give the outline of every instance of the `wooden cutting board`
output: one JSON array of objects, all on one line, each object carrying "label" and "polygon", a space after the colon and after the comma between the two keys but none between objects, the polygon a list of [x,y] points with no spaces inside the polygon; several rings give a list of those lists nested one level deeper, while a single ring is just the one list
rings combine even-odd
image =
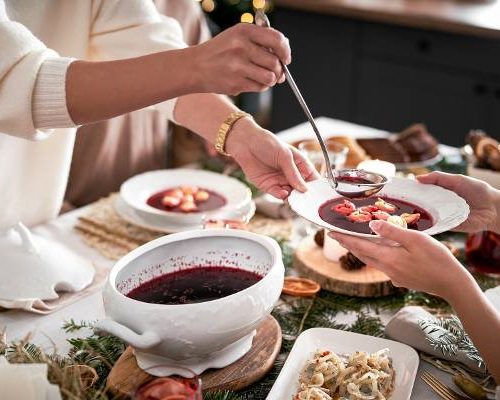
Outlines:
[{"label": "wooden cutting board", "polygon": [[294,266],[304,276],[314,280],[320,284],[322,289],[345,295],[363,297],[378,297],[393,294],[401,290],[393,286],[389,278],[383,273],[368,265],[359,270],[349,271],[342,268],[339,263],[328,260],[323,254],[323,249],[316,244],[312,236],[302,240],[295,252],[294,259]]},{"label": "wooden cutting board", "polygon": [[[281,347],[282,334],[280,326],[272,316],[268,316],[258,328],[251,347],[248,353],[234,363],[224,368],[205,371],[200,377],[202,381],[202,387],[204,392],[231,390],[236,391],[244,388],[261,379],[272,367]],[[107,386],[116,396],[132,396],[135,388],[153,378],[150,375],[141,370],[137,364],[132,348],[128,347],[113,367],[107,379]]]}]

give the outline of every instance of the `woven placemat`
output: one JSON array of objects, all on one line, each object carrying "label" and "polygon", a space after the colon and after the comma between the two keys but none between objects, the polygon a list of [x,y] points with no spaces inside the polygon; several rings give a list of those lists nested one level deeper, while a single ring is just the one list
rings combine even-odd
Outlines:
[{"label": "woven placemat", "polygon": [[[78,232],[87,245],[97,250],[100,254],[109,259],[116,260],[122,257],[129,252],[141,245],[157,238],[165,235],[165,233],[154,231],[139,227],[124,220],[118,215],[114,208],[114,203],[119,195],[115,193],[107,197],[102,199],[91,205],[86,213],[80,217],[75,227]],[[276,238],[287,240],[291,237],[293,225],[291,220],[279,220],[269,218],[256,214],[248,224],[248,229],[253,232]]]}]

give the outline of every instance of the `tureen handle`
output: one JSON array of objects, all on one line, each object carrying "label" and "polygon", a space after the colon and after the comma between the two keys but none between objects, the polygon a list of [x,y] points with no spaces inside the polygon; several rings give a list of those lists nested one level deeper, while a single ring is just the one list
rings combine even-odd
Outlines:
[{"label": "tureen handle", "polygon": [[24,250],[30,253],[37,254],[39,253],[39,248],[34,241],[32,235],[30,231],[21,221],[11,228],[18,233],[21,238],[22,242],[22,246]]},{"label": "tureen handle", "polygon": [[161,340],[155,333],[151,332],[147,332],[140,334],[135,332],[129,328],[113,320],[109,319],[105,319],[100,321],[96,324],[96,328],[100,329],[122,339],[133,347],[139,349],[147,349],[155,346],[159,344]]}]

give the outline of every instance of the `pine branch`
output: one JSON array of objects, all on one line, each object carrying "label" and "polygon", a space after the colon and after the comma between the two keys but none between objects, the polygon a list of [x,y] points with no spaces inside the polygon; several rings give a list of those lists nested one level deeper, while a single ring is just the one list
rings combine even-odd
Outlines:
[{"label": "pine branch", "polygon": [[233,392],[226,391],[222,392],[218,391],[219,392],[211,392],[204,394],[204,400],[241,400],[241,397]]},{"label": "pine branch", "polygon": [[448,318],[431,318],[419,321],[419,325],[427,337],[427,339],[432,347],[440,352],[444,355],[449,355],[453,356],[462,351],[468,358],[476,362],[479,367],[484,366],[484,362],[479,352],[465,331],[458,317],[453,315]]},{"label": "pine branch", "polygon": [[347,328],[347,330],[353,332],[378,337],[384,336],[384,326],[380,318],[366,314],[365,312],[360,312],[356,321],[352,325]]},{"label": "pine branch", "polygon": [[62,329],[67,333],[74,332],[82,329],[85,328],[93,329],[95,325],[96,321],[80,321],[80,323],[78,323],[73,319],[68,320],[70,321],[65,321],[62,326]]}]

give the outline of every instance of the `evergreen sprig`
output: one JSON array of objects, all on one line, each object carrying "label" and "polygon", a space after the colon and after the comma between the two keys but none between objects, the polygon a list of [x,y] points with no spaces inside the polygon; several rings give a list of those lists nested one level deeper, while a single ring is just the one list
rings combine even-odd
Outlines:
[{"label": "evergreen sprig", "polygon": [[67,355],[76,363],[89,366],[95,369],[99,377],[98,385],[103,383],[111,370],[113,366],[124,351],[126,347],[125,343],[120,339],[112,335],[102,336],[93,335],[86,338],[76,338],[68,340],[72,347]]},{"label": "evergreen sprig", "polygon": [[67,333],[75,332],[85,328],[93,329],[95,325],[96,321],[80,321],[78,324],[72,317],[69,321],[65,321],[62,326],[62,329]]},{"label": "evergreen sprig", "polygon": [[233,392],[227,391],[219,391],[215,392],[211,392],[204,394],[204,400],[243,400],[240,396]]},{"label": "evergreen sprig", "polygon": [[479,352],[465,331],[461,322],[455,315],[445,318],[436,318],[434,317],[419,321],[419,325],[426,335],[429,342],[433,348],[438,350],[444,355],[455,355],[460,351],[464,353],[468,358],[476,362],[479,367],[484,366],[484,362]]}]

